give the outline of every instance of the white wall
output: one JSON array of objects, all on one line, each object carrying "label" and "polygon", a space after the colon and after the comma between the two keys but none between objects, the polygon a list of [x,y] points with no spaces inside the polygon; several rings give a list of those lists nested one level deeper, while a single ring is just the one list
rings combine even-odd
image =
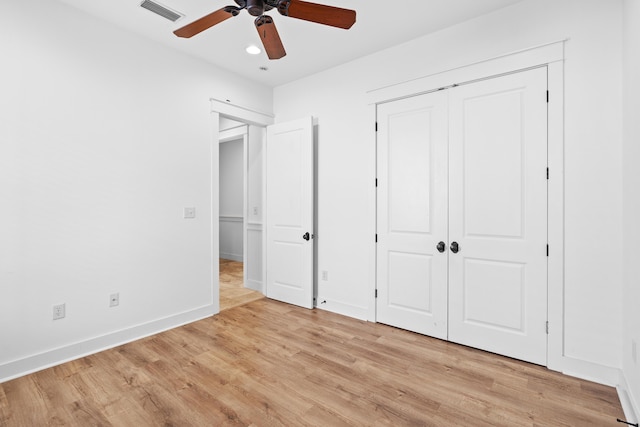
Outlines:
[{"label": "white wall", "polygon": [[[623,156],[623,214],[624,244],[622,253],[624,264],[624,331],[622,352],[623,360],[623,371],[631,399],[635,405],[636,420],[631,420],[637,422],[640,415],[640,266],[640,222],[640,121],[637,116],[640,111],[640,31],[640,3],[636,0],[624,0],[624,40],[625,44],[624,79],[624,133]],[[636,360],[632,360],[632,342],[636,343],[637,350]]]},{"label": "white wall", "polygon": [[245,286],[264,293],[263,278],[263,223],[262,219],[263,203],[263,151],[265,135],[265,128],[249,125],[248,141],[247,204],[248,211],[247,218],[247,268],[245,282]]},{"label": "white wall", "polygon": [[241,138],[236,140],[220,143],[220,164],[219,168],[220,180],[220,216],[232,216],[243,217],[244,201],[244,156],[243,139]]},{"label": "white wall", "polygon": [[364,318],[370,308],[372,282],[375,278],[372,244],[375,230],[375,144],[372,113],[364,98],[367,91],[538,45],[567,38],[565,72],[565,324],[564,354],[567,360],[579,360],[576,373],[597,378],[600,366],[609,374],[621,367],[622,323],[622,266],[619,248],[622,244],[621,106],[622,102],[621,72],[622,2],[618,0],[526,0],[513,6],[326,71],[276,88],[274,94],[274,108],[278,122],[311,114],[319,120],[319,188],[318,271],[328,271],[329,281],[319,280],[319,300],[328,301],[321,308]]},{"label": "white wall", "polygon": [[[212,258],[218,250],[212,246],[212,213],[218,211],[211,192],[217,193],[217,171],[212,171],[212,135],[218,124],[211,121],[209,98],[234,99],[238,104],[262,111],[271,111],[271,90],[133,35],[59,3],[41,0],[3,2],[0,26],[0,222],[0,380],[217,312],[218,302],[212,275]],[[67,317],[52,322],[52,305],[66,303]],[[109,293],[120,292],[120,307],[109,309]],[[183,220],[183,207],[196,207],[197,219]]]},{"label": "white wall", "polygon": [[220,180],[219,191],[220,233],[220,257],[236,261],[243,261],[244,194],[244,174],[245,170],[244,155],[244,141],[242,137],[241,139],[220,143],[219,154],[219,168]]}]

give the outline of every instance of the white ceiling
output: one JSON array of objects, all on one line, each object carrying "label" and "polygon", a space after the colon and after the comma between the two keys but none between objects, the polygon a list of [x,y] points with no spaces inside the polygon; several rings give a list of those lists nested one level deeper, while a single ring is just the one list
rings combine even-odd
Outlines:
[{"label": "white ceiling", "polygon": [[[288,55],[279,60],[270,61],[264,53],[257,56],[248,55],[245,51],[246,46],[253,44],[261,46],[259,37],[253,23],[254,18],[244,10],[238,15],[190,39],[181,39],[172,34],[174,30],[226,5],[235,5],[234,0],[156,0],[161,4],[186,16],[174,23],[140,7],[141,0],[59,0],[156,41],[207,61],[250,79],[272,86],[276,86],[352,60],[516,3],[523,0],[316,0],[313,2],[357,10],[357,23],[348,31],[282,16],[275,9],[267,13],[273,17]],[[262,71],[259,67],[267,67],[268,71]]]}]

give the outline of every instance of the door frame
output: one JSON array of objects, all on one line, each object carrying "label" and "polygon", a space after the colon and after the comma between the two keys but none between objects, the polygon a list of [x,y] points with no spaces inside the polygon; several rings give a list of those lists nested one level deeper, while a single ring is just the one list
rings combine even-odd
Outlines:
[{"label": "door frame", "polygon": [[[547,66],[549,95],[548,110],[548,164],[550,176],[548,183],[548,239],[549,249],[547,281],[548,291],[548,301],[547,305],[549,326],[547,352],[547,368],[561,372],[565,369],[564,350],[564,193],[564,50],[566,39],[488,59],[454,69],[447,70],[417,79],[367,91],[370,116],[375,123],[377,119],[377,105],[408,97],[431,92],[444,88],[543,66]],[[376,269],[375,263],[370,273],[376,280],[372,280],[367,320],[376,322],[376,307],[375,290],[377,286]],[[376,188],[372,188],[369,195],[375,210],[377,209]],[[376,259],[377,255],[375,243],[370,246],[371,259]],[[376,141],[376,135],[373,126],[371,140]],[[377,165],[377,152],[374,160]]]},{"label": "door frame", "polygon": [[[265,127],[275,122],[273,115],[261,112],[210,97],[211,109],[211,130],[212,134],[211,149],[211,168],[212,172],[211,181],[211,250],[212,258],[211,263],[212,303],[215,315],[220,312],[219,297],[219,276],[219,172],[220,117],[224,117],[250,125]],[[263,267],[265,254],[263,241]],[[265,195],[263,191],[263,207],[265,202]],[[263,284],[265,279],[263,270]]]}]

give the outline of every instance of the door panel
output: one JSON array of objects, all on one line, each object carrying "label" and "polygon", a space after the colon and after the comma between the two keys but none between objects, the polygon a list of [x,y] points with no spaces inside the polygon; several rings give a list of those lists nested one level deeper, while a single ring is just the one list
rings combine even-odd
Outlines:
[{"label": "door panel", "polygon": [[[524,92],[518,88],[465,99],[462,113],[464,117],[455,121],[463,120],[463,155],[462,164],[464,176],[464,225],[465,235],[523,238],[523,193],[525,186],[523,159],[525,138],[522,137],[523,128],[522,107]],[[458,100],[454,89],[452,108],[456,108]]]},{"label": "door panel", "polygon": [[313,235],[313,127],[311,118],[278,124],[267,127],[266,156],[266,207],[265,211],[267,248],[266,255],[266,297],[308,308],[313,308],[313,242],[302,237],[306,234]]},{"label": "door panel", "polygon": [[449,253],[449,340],[539,364],[546,365],[547,271],[546,245],[547,239],[547,210],[546,67],[453,88],[450,92],[450,113],[449,240],[459,242],[459,253]]},{"label": "door panel", "polygon": [[432,93],[378,106],[378,210],[377,231],[378,235],[377,256],[377,318],[379,322],[445,339],[447,330],[447,253],[440,253],[435,249],[439,241],[446,240],[447,230],[447,129],[446,94]]}]

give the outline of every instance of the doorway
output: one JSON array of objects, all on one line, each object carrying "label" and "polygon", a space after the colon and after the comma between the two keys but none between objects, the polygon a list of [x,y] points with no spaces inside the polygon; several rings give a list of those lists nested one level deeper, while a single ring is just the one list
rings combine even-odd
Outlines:
[{"label": "doorway", "polygon": [[235,307],[264,297],[261,287],[261,225],[256,219],[261,213],[261,161],[260,157],[261,147],[261,130],[241,122],[222,117],[219,122],[220,126],[218,149],[218,200],[219,214],[218,218],[219,288],[220,311]]},{"label": "doorway", "polygon": [[[268,297],[312,308],[314,301],[314,224],[314,146],[313,117],[302,119],[273,126],[273,116],[217,100],[212,99],[213,136],[212,159],[213,170],[220,170],[220,142],[233,139],[225,128],[229,123],[248,129],[245,139],[245,220],[244,272],[245,286],[259,291],[265,296],[269,290],[281,290],[288,287],[291,291],[278,294],[269,293]],[[213,299],[220,303],[220,208],[219,204],[220,184],[219,174],[212,175],[212,243]],[[290,263],[282,262],[284,256],[296,244],[294,240],[304,242],[305,250],[295,251],[303,257],[296,262],[304,268],[298,269],[301,274],[291,275]],[[272,187],[274,182],[287,183],[290,187],[293,179],[300,180],[302,191],[283,192],[281,186]],[[300,208],[294,210],[302,220],[294,227],[295,216],[288,212],[283,215],[276,199],[286,202],[287,206]],[[300,228],[293,236],[293,240],[277,232],[282,219],[289,221],[285,228]],[[295,140],[304,146],[294,150],[300,156],[277,155],[278,151],[294,144]],[[289,300],[289,294],[302,295],[303,300]],[[284,251],[274,250],[274,245]],[[273,286],[266,285],[270,279]],[[269,143],[266,134],[270,132]],[[272,273],[268,278],[267,269]],[[270,198],[265,196],[270,191]]]}]

